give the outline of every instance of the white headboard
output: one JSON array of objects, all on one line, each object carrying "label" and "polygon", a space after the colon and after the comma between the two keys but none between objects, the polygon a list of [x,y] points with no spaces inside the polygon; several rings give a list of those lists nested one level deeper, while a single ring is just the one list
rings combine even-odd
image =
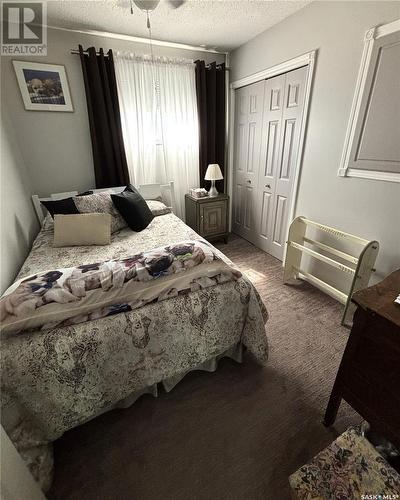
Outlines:
[{"label": "white headboard", "polygon": [[[137,188],[141,195],[148,200],[161,198],[163,202],[175,212],[176,210],[174,186],[174,182],[172,181],[165,184],[147,184],[139,185]],[[41,201],[45,201],[58,200],[78,195],[78,191],[72,191],[70,192],[56,193],[52,194],[48,197],[40,197],[37,195],[32,195],[32,200],[39,222],[42,223],[47,211],[41,203]],[[97,189],[90,189],[95,193],[109,191],[115,193],[121,193],[125,188],[125,186],[118,187]]]}]

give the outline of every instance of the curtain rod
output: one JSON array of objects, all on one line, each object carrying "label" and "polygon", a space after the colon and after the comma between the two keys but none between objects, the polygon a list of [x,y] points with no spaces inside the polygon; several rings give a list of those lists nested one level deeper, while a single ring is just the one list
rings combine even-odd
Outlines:
[{"label": "curtain rod", "polygon": [[[80,54],[79,50],[74,49],[70,49],[70,53],[76,55],[80,55]],[[83,53],[84,54],[88,55],[88,51],[86,50],[84,50]],[[108,57],[108,54],[105,52],[102,54],[106,57]],[[100,55],[100,52],[96,51],[96,55]]]},{"label": "curtain rod", "polygon": [[[74,49],[70,49],[70,53],[74,55],[80,55],[80,54],[79,50]],[[216,65],[216,69],[218,70],[222,70],[221,65],[222,64],[224,63],[220,63]],[[211,64],[208,64],[205,66],[207,70],[208,69],[211,67]],[[105,52],[103,52],[103,56],[108,58],[108,54]],[[88,51],[84,49],[83,54],[88,55]],[[229,71],[230,69],[226,67],[225,66],[225,71]],[[96,51],[96,55],[100,55],[100,52]]]}]

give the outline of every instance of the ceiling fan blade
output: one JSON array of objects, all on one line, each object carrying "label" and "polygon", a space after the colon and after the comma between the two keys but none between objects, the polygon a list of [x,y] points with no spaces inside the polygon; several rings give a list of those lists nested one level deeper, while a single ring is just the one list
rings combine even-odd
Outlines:
[{"label": "ceiling fan blade", "polygon": [[170,6],[174,9],[176,9],[180,7],[185,3],[186,3],[186,0],[167,0]]}]

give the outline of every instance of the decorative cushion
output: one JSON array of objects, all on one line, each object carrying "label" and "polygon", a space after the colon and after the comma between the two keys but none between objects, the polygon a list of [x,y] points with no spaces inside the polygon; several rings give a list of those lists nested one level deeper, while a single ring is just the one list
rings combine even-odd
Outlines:
[{"label": "decorative cushion", "polygon": [[137,191],[126,190],[119,194],[111,194],[112,201],[130,228],[134,231],[138,232],[146,228],[150,223],[154,217],[149,207],[144,199]]},{"label": "decorative cushion", "polygon": [[64,215],[56,214],[54,218],[54,247],[72,246],[91,245],[105,245],[110,244],[111,238],[111,214],[89,213],[91,214],[74,214]]},{"label": "decorative cushion", "polygon": [[130,183],[129,183],[124,190],[124,192],[128,191],[138,193],[138,191],[135,186],[134,186]]},{"label": "decorative cushion", "polygon": [[103,192],[81,197],[74,197],[73,200],[77,208],[79,213],[106,213],[110,214],[112,218],[111,223],[111,234],[127,226],[125,221],[116,208],[115,208],[109,192]]},{"label": "decorative cushion", "polygon": [[48,211],[54,219],[55,214],[80,214],[74,202],[72,197],[59,200],[41,201],[41,203]]},{"label": "decorative cushion", "polygon": [[171,211],[170,207],[167,207],[163,202],[154,200],[146,200],[146,202],[152,213],[155,216],[165,215],[166,214],[171,213]]},{"label": "decorative cushion", "polygon": [[386,495],[398,494],[400,490],[400,476],[385,460],[365,437],[360,434],[360,429],[350,428],[324,450],[314,457],[308,464],[303,466],[289,478],[293,498],[301,500],[330,499],[328,500],[360,499],[368,493]]},{"label": "decorative cushion", "polygon": [[[167,207],[163,202],[163,201],[162,197],[158,197],[154,199],[146,199],[146,202],[150,209],[153,215],[156,216],[167,214],[172,212],[170,207]],[[138,190],[131,184],[128,184],[125,189],[124,192],[134,192],[140,194]]]},{"label": "decorative cushion", "polygon": [[47,213],[42,223],[42,229],[46,231],[52,231],[54,228],[54,221],[50,214],[51,213]]},{"label": "decorative cushion", "polygon": [[[76,206],[72,197],[57,200],[41,201],[41,204],[47,209],[53,219],[55,214],[78,214],[79,212]],[[87,191],[77,195],[78,197],[85,196],[93,194],[93,191]]]}]

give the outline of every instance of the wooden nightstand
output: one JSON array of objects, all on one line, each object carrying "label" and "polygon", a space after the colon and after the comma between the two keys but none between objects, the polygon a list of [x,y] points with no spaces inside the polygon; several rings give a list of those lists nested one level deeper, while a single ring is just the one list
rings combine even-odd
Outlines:
[{"label": "wooden nightstand", "polygon": [[188,194],[185,195],[186,223],[188,225],[199,234],[208,240],[224,239],[226,244],[228,240],[229,196],[226,194],[220,194],[216,197],[195,198]]}]

